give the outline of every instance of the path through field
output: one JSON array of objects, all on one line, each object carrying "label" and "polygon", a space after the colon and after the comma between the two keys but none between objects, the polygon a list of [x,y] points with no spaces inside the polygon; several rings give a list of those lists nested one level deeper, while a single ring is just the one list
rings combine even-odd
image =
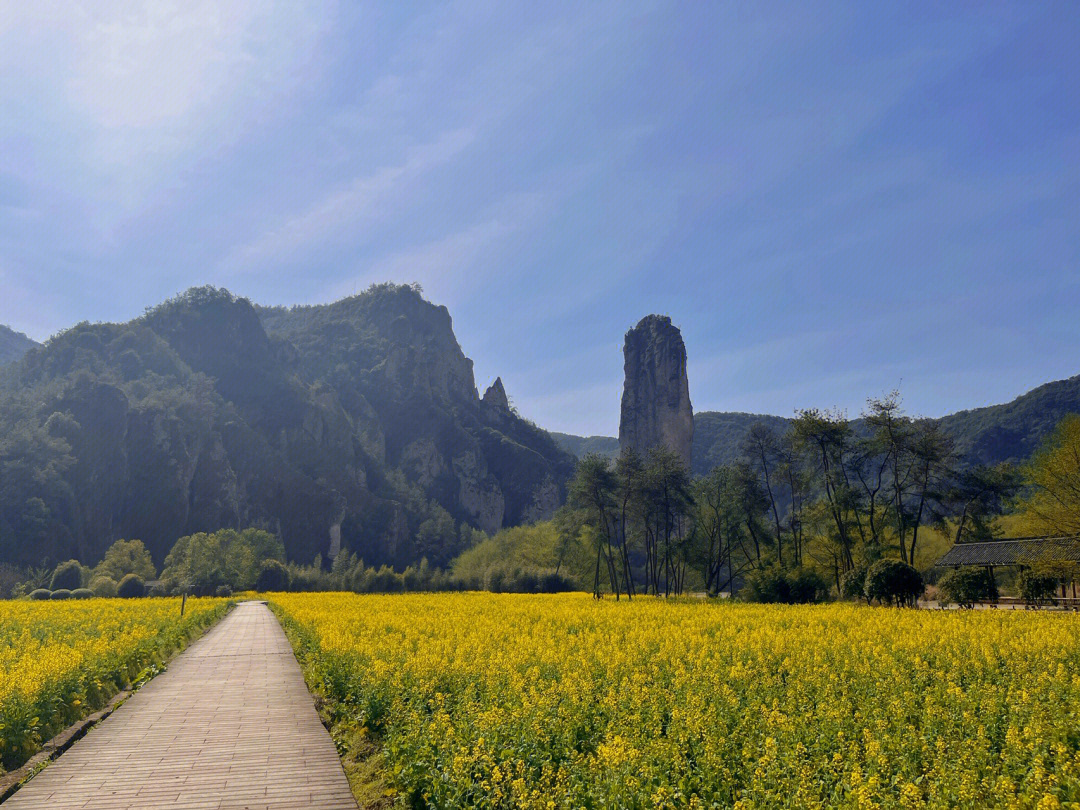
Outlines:
[{"label": "path through field", "polygon": [[151,681],[106,720],[3,803],[3,810],[55,810],[60,807],[105,810],[168,808],[175,810],[319,808],[323,810],[357,809],[330,735],[322,726],[290,646],[275,617],[263,603],[242,603],[208,634],[173,661],[166,672]]}]

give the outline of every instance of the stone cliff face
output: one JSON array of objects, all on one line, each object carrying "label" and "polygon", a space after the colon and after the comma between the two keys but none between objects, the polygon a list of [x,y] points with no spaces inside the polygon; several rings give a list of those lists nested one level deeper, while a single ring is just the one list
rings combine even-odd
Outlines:
[{"label": "stone cliff face", "polygon": [[619,442],[621,449],[631,448],[643,454],[653,447],[664,446],[678,454],[686,466],[690,467],[694,426],[693,411],[689,396],[685,346],[680,332],[666,316],[648,315],[626,334],[624,346],[624,389],[622,397]]},{"label": "stone cliff face", "polygon": [[[269,335],[296,349],[296,370],[304,380],[332,386],[349,415],[358,422],[373,423],[371,433],[381,439],[380,463],[403,474],[407,482],[444,507],[452,517],[491,534],[504,526],[552,515],[565,496],[565,485],[573,470],[573,459],[556,445],[548,435],[513,413],[502,380],[497,378],[481,398],[477,391],[472,364],[458,344],[447,309],[430,303],[410,287],[380,285],[362,295],[322,306],[258,310]],[[342,526],[342,544],[357,552],[361,547],[348,518]],[[364,561],[378,559],[370,548]],[[382,526],[366,532],[384,533],[388,530]]]},{"label": "stone cliff face", "polygon": [[[344,547],[372,565],[447,564],[473,538],[468,526],[492,533],[503,527],[550,516],[561,503],[575,462],[543,431],[514,413],[500,379],[480,399],[471,363],[457,342],[448,310],[424,300],[417,289],[382,284],[359,296],[323,306],[266,309],[215,288],[194,288],[127,324],[79,324],[0,370],[0,560],[34,565],[75,557],[92,565],[118,537],[143,539],[159,564],[180,535],[226,527],[254,526],[279,532],[291,560],[329,559]],[[9,447],[38,447],[31,475]]]}]

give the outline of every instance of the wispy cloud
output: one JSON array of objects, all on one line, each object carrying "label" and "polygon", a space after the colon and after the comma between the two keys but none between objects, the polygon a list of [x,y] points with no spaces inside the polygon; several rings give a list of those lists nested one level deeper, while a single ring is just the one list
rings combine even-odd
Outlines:
[{"label": "wispy cloud", "polygon": [[492,276],[501,273],[506,263],[506,254],[540,227],[557,206],[561,197],[560,190],[548,188],[537,192],[508,195],[481,211],[475,220],[440,237],[383,253],[359,274],[330,286],[326,295],[331,299],[359,292],[374,282],[393,281],[406,283],[419,282],[430,299],[452,306],[473,294],[490,282]]},{"label": "wispy cloud", "polygon": [[358,293],[371,283],[385,281],[420,282],[430,296],[441,303],[453,303],[445,293],[460,285],[463,274],[473,269],[486,252],[510,232],[511,228],[497,219],[478,224],[460,232],[424,244],[398,251],[377,261],[368,271],[352,279],[333,285],[329,297],[336,298]]},{"label": "wispy cloud", "polygon": [[381,217],[388,216],[391,208],[414,184],[428,173],[445,164],[469,146],[476,134],[470,129],[465,128],[446,132],[437,140],[416,149],[401,163],[382,167],[369,174],[357,177],[300,212],[284,220],[281,224],[232,250],[222,261],[220,267],[227,272],[253,272],[294,260],[301,251],[318,248],[322,243],[342,235],[347,227],[352,240],[361,241],[366,227]]}]

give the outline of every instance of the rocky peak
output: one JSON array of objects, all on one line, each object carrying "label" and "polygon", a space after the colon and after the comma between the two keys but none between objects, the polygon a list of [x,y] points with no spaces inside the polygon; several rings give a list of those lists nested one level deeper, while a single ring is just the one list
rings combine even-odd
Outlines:
[{"label": "rocky peak", "polygon": [[479,402],[472,365],[458,344],[448,309],[425,300],[417,289],[406,285],[379,284],[360,294],[331,304],[285,308],[261,308],[259,312],[269,334],[292,342],[299,349],[303,364],[313,376],[341,379],[343,372],[363,386],[370,399],[388,401],[415,400],[418,395],[441,405],[475,407]]},{"label": "rocky peak", "polygon": [[236,297],[226,290],[208,286],[192,288],[150,310],[142,319],[145,324],[166,340],[185,362],[194,369],[218,378],[227,383],[233,374],[252,365],[274,362],[271,345],[254,308],[247,299]]},{"label": "rocky peak", "polygon": [[620,449],[632,448],[643,453],[656,446],[664,446],[678,454],[686,466],[690,467],[694,423],[692,406],[689,397],[685,347],[680,331],[667,316],[648,315],[625,335],[624,352],[625,381],[622,399],[619,438]]},{"label": "rocky peak", "polygon": [[508,399],[501,377],[497,377],[485,392],[482,401],[485,406],[495,411],[508,413],[510,410]]}]

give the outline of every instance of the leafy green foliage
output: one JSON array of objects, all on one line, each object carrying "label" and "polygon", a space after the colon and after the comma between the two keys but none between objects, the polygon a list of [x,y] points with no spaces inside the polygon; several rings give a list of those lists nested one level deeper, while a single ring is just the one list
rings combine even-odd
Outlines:
[{"label": "leafy green foliage", "polygon": [[797,566],[787,572],[791,604],[806,604],[815,603],[823,600],[829,595],[829,587],[827,582],[815,569],[805,566]]},{"label": "leafy green foliage", "polygon": [[30,592],[29,596],[30,600],[39,601],[49,600],[51,597],[51,590],[40,588]]},{"label": "leafy green foliage", "polygon": [[238,590],[246,590],[254,587],[262,566],[268,560],[276,560],[281,564],[285,559],[284,547],[279,537],[262,530],[250,528],[241,531],[227,529],[212,533],[200,533],[179,538],[167,557],[161,579],[171,591],[207,595],[214,594],[220,586]]},{"label": "leafy green foliage", "polygon": [[985,568],[960,568],[948,572],[938,581],[939,599],[943,604],[956,604],[965,608],[973,608],[976,602],[987,600],[997,601],[998,589],[995,580]]},{"label": "leafy green foliage", "polygon": [[290,576],[288,570],[283,563],[275,559],[267,559],[261,563],[259,573],[254,586],[255,590],[262,592],[271,592],[288,591],[290,583]]},{"label": "leafy green foliage", "polygon": [[811,569],[802,567],[786,570],[776,564],[754,569],[746,578],[746,584],[740,596],[747,601],[761,603],[784,604],[804,604],[818,602],[828,594],[828,586],[822,577]]},{"label": "leafy green foliage", "polygon": [[137,574],[128,574],[121,579],[117,586],[117,596],[121,598],[135,598],[144,597],[146,588],[144,582]]},{"label": "leafy green foliage", "polygon": [[68,589],[58,589],[51,592],[50,599],[56,601],[72,599],[72,590]]},{"label": "leafy green foliage", "polygon": [[854,568],[846,572],[841,576],[839,594],[843,599],[862,599],[866,598],[866,583],[868,566],[863,565],[859,565]]},{"label": "leafy green foliage", "polygon": [[109,598],[117,596],[117,582],[108,577],[102,576],[95,576],[90,583],[90,588],[94,595],[100,597]]},{"label": "leafy green foliage", "polygon": [[1020,572],[1017,578],[1017,583],[1021,597],[1030,604],[1041,605],[1053,603],[1061,578],[1057,572],[1045,569],[1034,569],[1028,568]]},{"label": "leafy green foliage", "polygon": [[873,563],[867,571],[865,581],[865,594],[868,601],[876,601],[882,604],[900,606],[914,607],[925,590],[925,585],[921,574],[912,566],[899,560],[885,559]]},{"label": "leafy green foliage", "polygon": [[557,587],[562,590],[580,587],[591,580],[593,559],[584,539],[571,529],[567,534],[554,521],[540,523],[505,529],[490,537],[485,537],[455,560],[451,570],[453,577],[467,590],[478,590],[539,592],[544,587]]},{"label": "leafy green foliage", "polygon": [[94,568],[94,575],[107,577],[117,582],[128,574],[134,573],[146,580],[153,580],[157,573],[150,553],[141,541],[134,540],[118,540],[107,550],[101,562]]},{"label": "leafy green foliage", "polygon": [[1024,470],[1028,491],[1019,508],[1024,523],[1032,533],[1056,535],[1074,535],[1080,533],[1080,414],[1071,414],[1063,418],[1029,461]]},{"label": "leafy green foliage", "polygon": [[83,583],[83,575],[82,568],[77,560],[69,560],[58,565],[53,574],[50,586],[52,590],[63,589],[70,591],[81,587]]},{"label": "leafy green foliage", "polygon": [[95,595],[93,591],[87,588],[79,588],[71,591],[71,598],[74,599],[80,600],[93,598]]},{"label": "leafy green foliage", "polygon": [[30,349],[40,345],[22,333],[17,332],[6,326],[0,324],[0,366],[20,360]]}]

